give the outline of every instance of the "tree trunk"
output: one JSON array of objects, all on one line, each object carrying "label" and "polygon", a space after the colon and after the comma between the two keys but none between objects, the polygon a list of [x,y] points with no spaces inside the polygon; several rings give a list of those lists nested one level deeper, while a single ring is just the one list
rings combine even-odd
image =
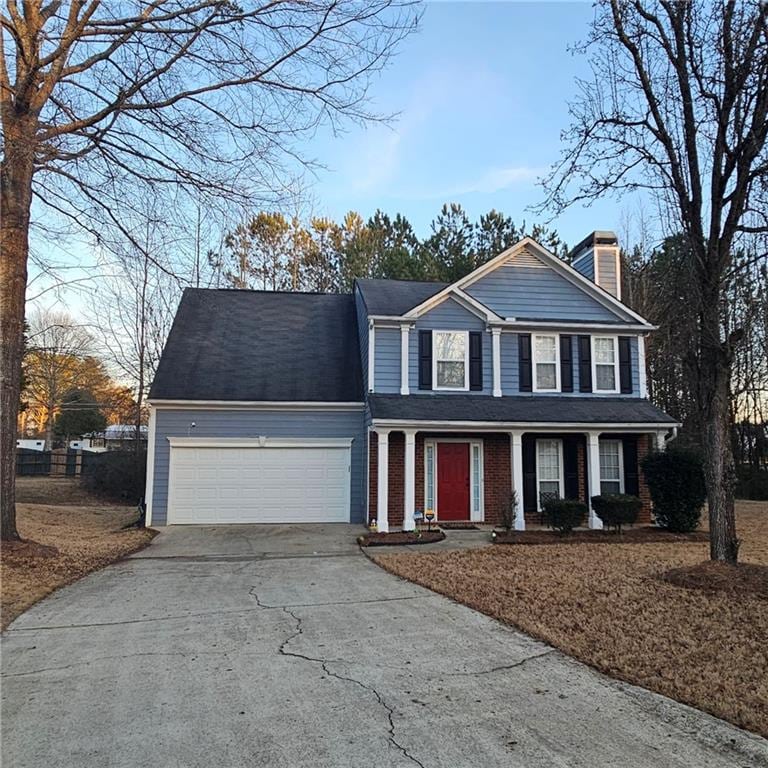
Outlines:
[{"label": "tree trunk", "polygon": [[34,122],[7,119],[4,131],[5,157],[0,168],[0,503],[0,537],[4,540],[17,540],[15,498],[16,440],[20,393],[27,270],[29,228],[33,172]]},{"label": "tree trunk", "polygon": [[720,368],[715,374],[715,385],[707,415],[702,426],[704,441],[704,469],[708,498],[710,535],[710,559],[735,564],[737,560],[739,544],[736,535],[734,497],[735,472],[730,430],[729,396],[727,371]]}]

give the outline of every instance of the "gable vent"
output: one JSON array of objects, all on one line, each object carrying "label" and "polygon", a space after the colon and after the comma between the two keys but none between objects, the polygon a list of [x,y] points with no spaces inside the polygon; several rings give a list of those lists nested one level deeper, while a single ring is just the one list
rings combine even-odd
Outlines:
[{"label": "gable vent", "polygon": [[546,268],[546,265],[541,262],[537,257],[533,255],[530,251],[524,249],[512,257],[509,263],[519,267],[540,268]]}]

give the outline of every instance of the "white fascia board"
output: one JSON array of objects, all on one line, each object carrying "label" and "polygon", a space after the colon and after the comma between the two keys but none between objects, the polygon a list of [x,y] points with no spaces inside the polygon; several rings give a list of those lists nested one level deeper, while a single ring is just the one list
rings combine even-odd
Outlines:
[{"label": "white fascia board", "polygon": [[498,323],[494,322],[491,326],[498,326],[503,329],[528,330],[550,329],[562,331],[571,330],[576,331],[605,332],[611,334],[620,334],[624,333],[645,334],[658,328],[657,326],[648,325],[613,323],[599,323],[564,321],[541,321],[518,319],[514,320],[503,320]]},{"label": "white fascia board", "polygon": [[354,411],[363,410],[366,405],[362,402],[346,402],[288,401],[232,401],[210,400],[170,400],[154,399],[147,402],[150,406],[157,409],[214,410],[254,410],[277,411]]},{"label": "white fascia board", "polygon": [[494,322],[504,322],[502,318],[485,305],[454,286],[448,286],[447,288],[429,299],[417,308],[410,310],[402,316],[376,315],[370,315],[369,318],[379,325],[383,323],[401,324],[406,323],[413,323],[417,318],[438,306],[445,301],[451,299],[455,301],[472,313],[489,323]]},{"label": "white fascia board", "polygon": [[246,438],[198,437],[169,437],[166,438],[172,448],[248,448],[350,448],[354,438],[274,438],[265,436]]},{"label": "white fascia board", "polygon": [[682,426],[676,422],[658,422],[623,424],[614,422],[608,423],[574,422],[508,422],[462,421],[382,419],[374,419],[371,426],[375,431],[379,426],[384,429],[393,430],[410,429],[436,431],[476,430],[488,432],[502,432],[518,430],[523,432],[538,431],[561,431],[565,430],[586,432],[593,431],[612,431],[620,433],[646,432],[650,430],[666,429]]}]

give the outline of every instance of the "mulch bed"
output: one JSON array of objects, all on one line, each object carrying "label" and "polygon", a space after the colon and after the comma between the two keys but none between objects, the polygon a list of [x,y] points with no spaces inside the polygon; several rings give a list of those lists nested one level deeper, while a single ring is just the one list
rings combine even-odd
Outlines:
[{"label": "mulch bed", "polygon": [[688,542],[700,543],[709,541],[708,532],[698,531],[687,533],[674,533],[654,527],[623,529],[621,534],[605,530],[578,530],[566,535],[561,535],[554,531],[544,530],[511,531],[497,530],[491,540],[496,544],[529,545],[549,545],[595,543],[612,544],[661,543]]},{"label": "mulch bed", "polygon": [[741,563],[735,566],[716,562],[704,562],[693,566],[671,569],[660,576],[662,580],[679,587],[688,589],[730,593],[741,595],[748,594],[768,601],[768,566],[759,564]]},{"label": "mulch bed", "polygon": [[388,546],[410,544],[426,544],[438,542],[445,539],[445,533],[441,530],[434,530],[430,531],[408,531],[385,533],[378,532],[366,534],[358,537],[358,542],[361,547],[365,547]]}]

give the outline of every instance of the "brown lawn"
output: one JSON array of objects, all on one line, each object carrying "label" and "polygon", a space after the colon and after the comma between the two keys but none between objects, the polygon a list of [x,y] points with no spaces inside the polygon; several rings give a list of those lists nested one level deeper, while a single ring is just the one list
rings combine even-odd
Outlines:
[{"label": "brown lawn", "polygon": [[143,547],[151,540],[154,532],[147,530],[122,530],[122,526],[137,518],[135,508],[111,505],[88,497],[81,489],[77,480],[62,478],[25,478],[17,480],[17,524],[23,543],[4,544],[0,550],[0,601],[2,629],[32,605],[56,589]]},{"label": "brown lawn", "polygon": [[612,545],[579,543],[532,546],[496,545],[487,549],[429,553],[374,554],[375,561],[388,570],[517,627],[616,678],[632,682],[714,714],[737,725],[768,736],[768,502],[739,502],[737,517],[743,567],[701,565],[708,557],[708,544],[693,542]]}]

